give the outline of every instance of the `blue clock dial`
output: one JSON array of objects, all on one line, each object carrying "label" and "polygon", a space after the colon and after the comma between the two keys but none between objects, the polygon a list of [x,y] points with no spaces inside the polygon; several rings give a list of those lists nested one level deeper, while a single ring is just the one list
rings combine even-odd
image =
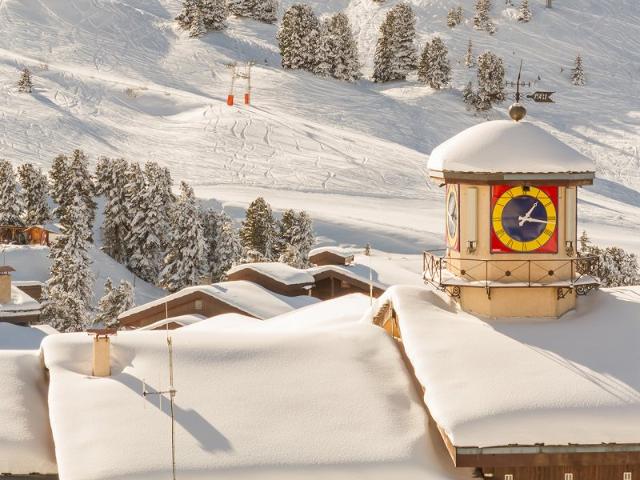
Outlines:
[{"label": "blue clock dial", "polygon": [[504,229],[510,237],[521,242],[529,242],[539,237],[547,227],[548,222],[547,213],[545,208],[540,201],[530,196],[518,196],[510,200],[506,205],[502,213],[502,225]]}]

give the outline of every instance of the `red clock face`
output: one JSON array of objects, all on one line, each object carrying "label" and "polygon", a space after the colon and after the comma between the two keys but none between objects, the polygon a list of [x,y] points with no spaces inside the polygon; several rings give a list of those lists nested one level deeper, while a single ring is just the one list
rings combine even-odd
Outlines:
[{"label": "red clock face", "polygon": [[491,247],[492,253],[558,253],[558,186],[527,186],[499,185],[492,187],[491,220]]}]

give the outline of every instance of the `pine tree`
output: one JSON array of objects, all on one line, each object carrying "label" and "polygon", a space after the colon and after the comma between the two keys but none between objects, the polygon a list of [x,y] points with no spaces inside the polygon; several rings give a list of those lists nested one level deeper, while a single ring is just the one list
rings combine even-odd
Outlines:
[{"label": "pine tree", "polygon": [[476,97],[476,105],[477,110],[481,111],[490,109],[494,103],[503,101],[505,98],[504,88],[505,82],[504,78],[505,74],[503,60],[491,52],[485,52],[478,57],[478,91]]},{"label": "pine tree", "polygon": [[216,282],[223,281],[226,277],[226,272],[233,266],[239,262],[242,254],[242,247],[238,233],[234,226],[231,218],[224,212],[217,212],[213,210],[208,210],[203,213],[203,217],[202,221],[204,228],[205,237],[208,244],[208,255],[207,259],[208,271],[212,282]]},{"label": "pine tree", "polygon": [[174,208],[176,200],[172,192],[172,181],[169,171],[160,167],[154,162],[147,162],[145,165],[145,174],[148,187],[148,196],[150,204],[148,215],[149,240],[157,241],[157,245],[152,246],[148,244],[146,252],[149,263],[157,270],[156,281],[162,266],[164,253],[168,246],[170,237],[169,233],[170,215]]},{"label": "pine tree", "polygon": [[227,4],[230,12],[237,16],[250,18],[267,23],[275,23],[277,19],[277,14],[278,4],[277,0],[229,0]]},{"label": "pine tree", "polygon": [[472,41],[473,40],[469,39],[468,46],[464,61],[465,66],[469,68],[475,66],[475,61],[473,53],[473,46]]},{"label": "pine tree", "polygon": [[52,326],[61,332],[80,331],[88,325],[88,313],[92,296],[92,290],[93,280],[88,252],[89,246],[87,240],[90,234],[87,225],[88,212],[86,203],[79,192],[75,192],[67,213],[68,222],[63,225],[61,237],[56,240],[51,248],[49,256],[51,260],[50,277],[46,284],[46,299],[42,312],[43,319]]},{"label": "pine tree", "polygon": [[464,103],[469,107],[475,107],[477,103],[477,96],[473,89],[472,83],[470,80],[465,87],[462,94]]},{"label": "pine tree", "polygon": [[450,9],[447,15],[447,25],[452,28],[462,23],[463,19],[463,10],[461,6],[454,8]]},{"label": "pine tree", "polygon": [[[92,229],[95,219],[96,209],[97,205],[94,199],[95,186],[92,178],[89,172],[88,159],[83,151],[76,149],[73,153],[69,166],[69,192],[65,197],[66,201],[72,200],[77,193],[83,201],[86,208],[84,217],[87,225],[90,240],[92,237]],[[60,219],[61,224],[70,221],[63,216]]]},{"label": "pine tree", "polygon": [[310,71],[314,71],[317,65],[316,52],[320,31],[320,23],[309,5],[296,4],[288,8],[285,13],[279,30],[277,36],[278,43],[281,55],[281,63],[283,68],[292,69],[304,69]]},{"label": "pine tree", "polygon": [[602,248],[592,244],[587,235],[584,231],[579,240],[580,248],[578,255],[580,257],[596,257],[596,261],[583,261],[578,263],[578,272],[600,278],[602,287],[615,287],[635,285],[640,285],[640,273],[637,256],[618,247],[612,247]]},{"label": "pine tree", "polygon": [[343,13],[336,13],[330,20],[328,24],[328,34],[330,39],[331,57],[331,73],[334,78],[353,82],[361,77],[357,46],[348,17]]},{"label": "pine tree", "polygon": [[18,82],[18,91],[21,93],[32,93],[33,88],[33,84],[31,72],[28,68],[24,68],[21,73],[21,76]]},{"label": "pine tree", "polygon": [[532,16],[531,12],[529,7],[528,0],[522,0],[520,7],[519,6],[518,16],[517,18],[519,22],[527,23],[531,20]]},{"label": "pine tree", "polygon": [[276,253],[282,258],[283,254],[289,260],[279,260],[289,264],[298,268],[303,268],[308,266],[308,255],[315,242],[315,237],[313,231],[313,224],[308,214],[304,211],[297,211],[290,209],[284,211],[282,217],[277,223],[277,230]]},{"label": "pine tree", "polygon": [[101,228],[102,235],[103,251],[117,261],[123,264],[127,262],[127,249],[125,238],[130,227],[129,217],[126,200],[126,187],[128,164],[125,159],[110,159],[103,156],[98,162],[96,173],[96,192],[105,196],[105,203],[103,215],[104,219]]},{"label": "pine tree", "polygon": [[50,215],[47,200],[48,185],[46,176],[39,167],[35,167],[32,163],[27,163],[18,167],[18,174],[21,187],[21,194],[22,204],[24,208],[23,213],[23,220],[26,225],[42,225],[50,219]]},{"label": "pine tree", "polygon": [[199,0],[198,5],[200,11],[202,15],[204,26],[207,31],[219,31],[226,28],[227,8],[224,0]]},{"label": "pine tree", "polygon": [[65,206],[70,203],[69,196],[72,193],[70,189],[70,163],[68,158],[64,155],[58,155],[53,161],[48,177],[50,182],[49,189],[50,196],[57,205],[53,210],[53,214],[59,219],[63,218],[65,214]]},{"label": "pine tree", "polygon": [[392,80],[404,80],[409,72],[417,67],[417,55],[415,45],[415,14],[409,5],[401,2],[390,10],[380,28],[380,34],[377,45],[374,60],[374,70],[373,79],[377,82],[384,82]]},{"label": "pine tree", "polygon": [[256,0],[227,0],[227,7],[230,13],[237,16],[244,17],[251,17],[252,13],[255,6]]},{"label": "pine tree", "polygon": [[426,44],[421,58],[418,70],[418,79],[422,82],[428,84],[431,88],[440,89],[448,85],[451,79],[451,70],[447,56],[449,52],[440,37],[435,36],[432,41]]},{"label": "pine tree", "polygon": [[133,287],[129,282],[122,280],[118,287],[114,287],[110,278],[107,278],[104,287],[104,293],[98,304],[98,312],[94,320],[94,324],[101,324],[108,328],[119,327],[118,316],[125,311],[133,307],[134,303],[134,291]]},{"label": "pine tree", "polygon": [[491,34],[496,32],[495,26],[491,20],[489,15],[491,8],[491,0],[476,0],[476,4],[475,6],[476,12],[474,18],[474,27],[479,30],[484,30]]},{"label": "pine tree", "polygon": [[206,271],[207,251],[199,211],[193,189],[184,182],[181,182],[179,197],[172,216],[172,223],[173,229],[168,249],[164,261],[164,268],[161,275],[161,285],[169,291],[174,292],[193,285],[197,284],[202,273]]},{"label": "pine tree", "polygon": [[197,0],[183,0],[181,13],[175,18],[181,28],[185,30],[189,30],[193,22],[193,16],[196,10],[198,9]]},{"label": "pine tree", "polygon": [[[147,196],[146,180],[141,167],[137,162],[133,162],[126,171],[125,198],[124,210],[127,218],[127,229],[125,235],[124,242],[126,254],[126,263],[130,270],[137,274],[142,272],[146,257],[144,241],[147,235],[146,221],[145,218],[149,212],[150,208]],[[145,275],[148,279],[148,272],[144,271]]]},{"label": "pine tree", "polygon": [[585,81],[584,71],[583,67],[583,63],[581,55],[577,55],[575,62],[575,65],[572,71],[571,81],[574,86],[584,86],[586,82]]},{"label": "pine tree", "polygon": [[193,38],[197,38],[202,36],[208,32],[205,25],[204,18],[202,11],[198,8],[196,8],[192,16],[192,20],[191,24],[189,28],[189,36]]},{"label": "pine tree", "polygon": [[17,184],[12,163],[6,160],[0,160],[0,225],[23,226],[22,217],[22,202],[17,188]]},{"label": "pine tree", "polygon": [[335,48],[332,36],[329,29],[330,19],[325,19],[320,22],[319,29],[316,53],[316,64],[313,71],[314,74],[325,77],[331,76],[334,67],[335,57]]},{"label": "pine tree", "polygon": [[270,261],[274,258],[275,238],[275,224],[271,208],[269,204],[262,197],[258,197],[248,207],[245,219],[240,230],[240,236],[243,247],[245,251],[245,256],[258,260]]}]

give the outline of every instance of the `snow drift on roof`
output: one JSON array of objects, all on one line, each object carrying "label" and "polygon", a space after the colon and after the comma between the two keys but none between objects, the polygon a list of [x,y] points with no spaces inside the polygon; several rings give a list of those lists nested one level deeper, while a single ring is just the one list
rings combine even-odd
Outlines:
[{"label": "snow drift on roof", "polygon": [[40,342],[46,335],[42,331],[30,328],[0,323],[0,472],[16,475],[33,473],[52,474],[57,472],[47,410],[45,373],[42,367],[39,352]]},{"label": "snow drift on roof", "polygon": [[309,285],[314,283],[314,278],[304,270],[298,269],[287,264],[279,262],[266,262],[262,263],[248,263],[239,265],[232,268],[228,271],[228,275],[245,270],[253,270],[282,284],[287,285]]},{"label": "snow drift on roof", "polygon": [[[263,329],[234,332],[179,331],[173,336],[176,395],[176,438],[178,478],[186,479],[223,478],[264,479],[438,479],[459,477],[447,459],[441,460],[429,440],[426,415],[393,341],[378,327],[360,323],[317,331],[295,331]],[[74,480],[153,479],[170,477],[170,420],[166,398],[160,409],[158,397],[142,397],[142,379],[146,379],[149,390],[166,390],[167,349],[164,332],[133,331],[112,338],[117,365],[111,378],[90,378],[91,339],[83,334],[54,335],[42,344],[46,365],[50,370],[50,410],[61,479]]]},{"label": "snow drift on roof", "polygon": [[192,314],[188,315],[182,315],[159,320],[155,322],[144,326],[137,329],[140,330],[154,330],[159,329],[168,325],[174,324],[182,326],[186,326],[193,325],[202,321],[206,318],[205,316],[196,314]]},{"label": "snow drift on roof", "polygon": [[640,288],[605,289],[580,300],[578,310],[553,321],[517,321],[489,323],[471,315],[458,311],[436,292],[424,287],[392,287],[379,301],[391,300],[397,313],[406,353],[426,394],[425,399],[432,416],[456,446],[477,447],[544,444],[551,445],[619,443],[640,443],[640,354],[638,348],[640,333]]},{"label": "snow drift on roof", "polygon": [[345,259],[353,256],[354,254],[351,249],[347,249],[339,247],[331,246],[322,246],[324,247],[319,247],[312,249],[309,253],[309,257],[314,256],[323,253],[327,252],[345,258]]},{"label": "snow drift on roof", "polygon": [[6,313],[17,312],[36,312],[40,310],[40,303],[35,300],[30,296],[13,284],[11,287],[11,303],[0,304],[0,317]]},{"label": "snow drift on roof", "polygon": [[482,123],[471,127],[454,136],[434,149],[428,162],[429,171],[437,172],[514,173],[578,173],[595,172],[594,162],[562,142],[546,131],[536,125],[526,122],[516,122],[505,120],[497,120]]}]

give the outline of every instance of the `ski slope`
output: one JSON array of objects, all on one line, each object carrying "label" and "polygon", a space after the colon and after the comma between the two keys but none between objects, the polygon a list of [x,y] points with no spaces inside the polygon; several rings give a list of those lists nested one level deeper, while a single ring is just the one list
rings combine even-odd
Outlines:
[{"label": "ski slope", "polygon": [[[436,92],[414,81],[374,84],[366,78],[353,85],[280,68],[275,26],[231,17],[228,30],[192,40],[171,21],[181,8],[179,0],[6,0],[0,2],[0,127],[0,155],[16,162],[32,161],[47,167],[57,153],[83,148],[95,159],[98,155],[123,156],[131,160],[155,160],[170,168],[175,178],[190,181],[200,196],[245,206],[249,196],[237,201],[242,192],[289,199],[289,206],[295,206],[300,193],[318,194],[315,212],[335,235],[327,239],[340,243],[365,243],[342,237],[337,224],[349,224],[348,216],[394,243],[386,233],[398,223],[386,216],[351,214],[354,204],[343,212],[339,205],[359,203],[360,211],[369,212],[369,204],[379,205],[378,211],[401,210],[420,199],[427,209],[437,208],[437,223],[425,229],[441,239],[440,192],[425,179],[427,157],[436,145],[463,129],[486,119],[505,118],[508,101],[487,115],[476,115],[464,109],[460,91],[475,74],[461,63],[470,38],[476,54],[490,48],[505,60],[508,78],[514,79],[520,60],[524,60],[524,80],[535,82],[531,89],[554,90],[557,104],[528,104],[530,119],[597,162],[600,181],[582,197],[582,218],[598,238],[618,226],[624,230],[623,240],[637,250],[634,219],[640,214],[640,30],[640,5],[634,0],[563,0],[548,11],[541,0],[533,0],[533,22],[518,25],[515,10],[496,0],[491,15],[499,31],[493,36],[472,29],[473,0],[413,0],[420,45],[436,33],[442,36],[449,47],[453,73],[452,89]],[[365,76],[370,76],[379,25],[396,0],[379,5],[370,0],[308,0],[319,15],[344,10],[350,18],[360,47]],[[253,106],[228,107],[225,102],[230,80],[226,63],[255,60]],[[588,86],[571,87],[568,73],[577,54],[583,54]],[[15,83],[24,65],[34,71],[36,88],[34,95],[17,94]],[[465,9],[465,23],[453,29],[446,27],[446,10],[460,3]],[[427,220],[416,210],[404,225],[411,230]],[[401,234],[400,243],[413,240]],[[284,0],[281,9],[295,2]]]}]

